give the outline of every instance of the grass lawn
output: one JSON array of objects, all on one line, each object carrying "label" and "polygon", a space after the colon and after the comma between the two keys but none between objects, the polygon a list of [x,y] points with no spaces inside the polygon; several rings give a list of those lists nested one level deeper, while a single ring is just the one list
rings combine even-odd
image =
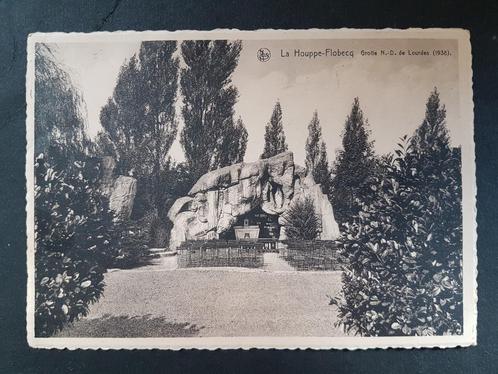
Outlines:
[{"label": "grass lawn", "polygon": [[160,337],[183,336],[343,336],[342,329],[335,326],[337,308],[329,305],[328,295],[335,296],[341,288],[341,273],[337,271],[315,272],[280,271],[267,271],[259,269],[209,268],[192,269],[170,269],[152,271],[148,269],[122,270],[108,273],[103,297],[96,304],[92,305],[88,316],[63,330],[58,336],[85,337]]}]

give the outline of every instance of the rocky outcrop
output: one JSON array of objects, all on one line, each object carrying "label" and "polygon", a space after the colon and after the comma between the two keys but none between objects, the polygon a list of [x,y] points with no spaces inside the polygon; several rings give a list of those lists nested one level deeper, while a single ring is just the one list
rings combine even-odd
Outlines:
[{"label": "rocky outcrop", "polygon": [[126,220],[130,218],[133,208],[134,201],[137,190],[137,182],[135,178],[127,176],[115,176],[116,163],[113,157],[109,156],[103,156],[101,162],[102,173],[100,181],[100,189],[105,196],[109,198],[109,207],[114,213],[117,220]]},{"label": "rocky outcrop", "polygon": [[116,219],[122,220],[126,220],[130,218],[137,189],[137,182],[135,178],[127,176],[119,176],[114,182],[109,201],[109,205],[110,209],[114,212]]},{"label": "rocky outcrop", "polygon": [[332,207],[326,195],[321,192],[320,185],[316,184],[311,176],[306,174],[306,170],[294,164],[292,152],[285,152],[271,158],[249,163],[240,163],[215,170],[203,175],[192,188],[187,196],[179,198],[173,205],[168,213],[168,217],[174,224],[171,232],[170,249],[174,249],[182,242],[186,240],[205,239],[214,239],[234,225],[238,217],[247,213],[259,206],[266,213],[279,216],[281,239],[285,239],[285,223],[282,218],[289,206],[307,195],[313,199],[317,213],[321,221],[321,239],[334,239],[340,234],[334,218]]},{"label": "rocky outcrop", "polygon": [[101,186],[100,186],[102,193],[109,198],[112,192],[115,179],[115,175],[116,162],[112,156],[103,156],[101,160],[101,176],[100,180]]}]

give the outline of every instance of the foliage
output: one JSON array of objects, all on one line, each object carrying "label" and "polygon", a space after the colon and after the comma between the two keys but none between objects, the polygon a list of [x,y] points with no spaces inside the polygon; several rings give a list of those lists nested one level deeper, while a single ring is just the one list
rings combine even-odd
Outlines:
[{"label": "foliage", "polygon": [[308,126],[308,136],[306,142],[305,149],[306,153],[305,164],[308,170],[313,171],[316,167],[318,163],[319,159],[320,151],[320,143],[322,139],[322,132],[319,119],[317,111],[315,111],[311,120]]},{"label": "foliage", "polygon": [[36,183],[35,192],[35,229],[36,235],[35,264],[35,330],[37,336],[49,336],[61,329],[67,323],[87,314],[89,304],[95,302],[101,294],[104,286],[103,275],[115,254],[115,249],[112,245],[112,213],[107,209],[108,204],[105,198],[94,188],[98,184],[99,170],[98,162],[90,159],[74,162],[74,170],[57,171],[41,155],[35,162]]},{"label": "foliage", "polygon": [[141,91],[139,65],[138,59],[135,54],[130,60],[125,62],[121,67],[113,93],[113,96],[109,98],[105,106],[101,109],[100,116],[100,120],[103,130],[97,138],[98,149],[104,151],[112,151],[112,154],[103,154],[104,156],[109,155],[113,156],[118,164],[117,172],[124,175],[141,173],[136,169],[136,165],[141,166],[141,162],[137,161],[141,155],[142,143],[145,143],[141,129],[141,121],[143,117],[144,107]]},{"label": "foliage", "polygon": [[248,133],[240,116],[234,126],[229,126],[226,131],[228,131],[223,139],[221,147],[220,147],[223,151],[218,154],[218,163],[220,167],[231,165],[237,163],[242,162],[247,148]]},{"label": "foliage", "polygon": [[315,207],[313,201],[309,196],[302,199],[298,199],[295,203],[293,203],[285,214],[283,218],[285,222],[285,230],[286,236],[290,239],[309,240],[313,240],[317,238],[319,231],[319,218],[316,213]]},{"label": "foliage", "polygon": [[95,139],[91,144],[90,150],[90,154],[97,155],[100,157],[104,157],[109,156],[113,158],[113,160],[117,160],[117,151],[115,146],[109,135],[104,131],[100,131],[97,135]]},{"label": "foliage", "polygon": [[305,240],[287,239],[283,241],[286,247],[282,254],[285,260],[295,269],[301,271],[305,271],[316,270],[321,271],[326,270],[341,271],[343,265],[341,261],[343,259],[339,254],[338,248],[335,240]]},{"label": "foliage", "polygon": [[148,264],[151,257],[149,249],[149,243],[153,234],[151,232],[152,222],[155,218],[155,214],[151,213],[137,221],[131,221],[119,222],[114,225],[118,228],[113,232],[116,234],[113,239],[116,249],[113,256],[112,261],[109,267],[126,269],[133,268]]},{"label": "foliage", "polygon": [[[158,230],[150,231],[149,227],[137,225],[139,223],[144,224],[146,215],[152,210],[159,211],[164,207],[164,186],[171,182],[163,179],[163,172],[171,166],[167,155],[177,134],[177,123],[175,119],[175,106],[178,84],[179,59],[173,56],[176,50],[176,41],[147,41],[141,43],[140,51],[122,66],[113,95],[101,111],[101,122],[105,131],[98,136],[96,149],[103,155],[114,155],[117,160],[116,173],[133,175],[137,180],[137,194],[134,204],[133,217],[136,222],[128,222],[133,228],[125,228],[123,232],[135,234],[125,235],[127,241],[120,258],[130,257],[129,263],[133,262],[135,254],[139,255],[143,250],[134,251],[150,242],[155,243],[164,241],[164,234]],[[138,232],[146,232],[156,236],[151,238]]]},{"label": "foliage", "polygon": [[[140,52],[122,66],[112,97],[108,99],[107,103],[102,109],[100,116],[101,123],[105,131],[99,138],[100,148],[111,152],[113,147],[117,161],[117,173],[125,175],[132,175],[138,178],[146,177],[153,174],[158,175],[167,159],[167,155],[177,133],[177,124],[175,120],[175,103],[177,88],[178,58],[172,56],[176,49],[176,41],[146,41],[141,43]],[[156,203],[157,196],[153,195],[150,203]],[[152,189],[160,188],[156,185]]]},{"label": "foliage", "polygon": [[79,94],[74,88],[69,76],[57,62],[51,47],[42,43],[37,43],[35,50],[35,129],[36,133],[35,150],[36,155],[43,153],[45,158],[49,157],[53,162],[63,166],[67,161],[70,165],[74,159],[74,155],[83,153],[88,144],[88,140],[85,135],[85,125],[82,112],[82,100]]},{"label": "foliage", "polygon": [[[441,131],[442,137],[432,138],[433,129],[421,132],[419,128],[415,134],[421,138],[415,141],[405,137],[393,157],[384,159],[384,172],[369,184],[369,196],[357,201],[361,209],[351,222],[347,223],[340,239],[341,250],[349,264],[343,271],[343,299],[332,300],[339,305],[339,318],[345,329],[366,336],[458,334],[462,333],[462,255],[461,170],[460,150],[450,148],[445,131]],[[427,117],[440,106],[433,106],[433,94],[427,105]],[[439,125],[444,122],[431,122]],[[428,123],[427,118],[422,126]]]},{"label": "foliage", "polygon": [[187,195],[190,188],[193,182],[187,166],[183,163],[174,163],[169,157],[159,176],[161,187],[159,202],[156,206],[150,206],[144,201],[144,196],[148,195],[148,191],[144,191],[147,187],[148,183],[141,183],[138,187],[130,222],[134,227],[134,231],[139,230],[141,233],[138,237],[144,240],[148,247],[166,247],[169,241],[172,223],[167,216],[169,210],[178,197]]},{"label": "foliage", "polygon": [[35,70],[35,127],[37,143],[35,147],[38,157],[35,161],[35,332],[37,336],[51,336],[68,323],[87,313],[89,304],[96,301],[103,291],[103,273],[112,263],[116,250],[114,238],[118,237],[107,200],[96,187],[100,185],[100,161],[86,155],[91,151],[91,145],[85,134],[85,125],[81,109],[83,102],[68,76],[56,60],[50,47],[39,43],[36,47]]},{"label": "foliage", "polygon": [[163,182],[163,192],[162,199],[164,208],[157,214],[163,221],[167,221],[167,214],[170,208],[179,196],[186,196],[194,182],[192,175],[190,174],[188,166],[184,163],[176,163],[169,159],[166,166],[160,175]]},{"label": "foliage", "polygon": [[260,158],[263,159],[271,157],[283,152],[287,151],[288,147],[285,136],[283,128],[282,115],[282,111],[281,106],[279,101],[277,101],[274,107],[270,120],[267,124],[265,128],[264,142],[264,150]]},{"label": "foliage", "polygon": [[337,155],[335,164],[333,168],[334,179],[332,181],[332,203],[334,207],[334,213],[337,221],[341,225],[351,220],[354,215],[358,214],[360,207],[356,202],[359,197],[367,195],[368,184],[375,168],[375,160],[373,148],[373,142],[369,140],[368,121],[363,117],[363,113],[360,107],[359,99],[355,97],[350,114],[346,120],[342,140],[343,149]]},{"label": "foliage", "polygon": [[322,192],[328,195],[330,193],[331,175],[329,167],[327,151],[325,142],[322,139],[322,132],[317,112],[315,111],[308,127],[308,136],[305,147],[306,153],[306,158],[305,162],[307,169],[311,172],[316,183],[321,184]]},{"label": "foliage", "polygon": [[206,172],[243,159],[246,147],[247,137],[245,127],[241,121],[234,122],[234,109],[238,96],[237,88],[232,85],[231,76],[237,66],[240,53],[242,47],[240,41],[231,42],[223,40],[209,41],[205,39],[195,41],[184,41],[181,45],[181,53],[185,66],[181,68],[180,79],[183,102],[182,112],[184,121],[184,126],[181,133],[180,142],[185,152],[186,162],[193,180],[197,179]]},{"label": "foliage", "polygon": [[417,129],[411,140],[411,143],[414,148],[424,152],[431,152],[435,150],[448,148],[449,144],[449,136],[446,124],[446,110],[443,104],[441,106],[438,89],[434,88],[429,97],[426,104],[426,110],[425,117],[421,125]]},{"label": "foliage", "polygon": [[331,185],[332,181],[331,172],[329,165],[326,146],[325,142],[322,141],[320,147],[320,152],[318,162],[316,167],[313,172],[313,175],[315,182],[320,184],[323,193],[327,195],[331,195]]}]

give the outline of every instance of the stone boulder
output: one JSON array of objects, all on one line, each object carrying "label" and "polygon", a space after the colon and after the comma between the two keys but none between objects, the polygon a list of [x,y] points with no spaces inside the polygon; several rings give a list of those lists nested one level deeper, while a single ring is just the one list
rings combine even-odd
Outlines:
[{"label": "stone boulder", "polygon": [[135,178],[127,176],[120,176],[115,179],[110,195],[109,202],[110,209],[115,213],[116,219],[121,220],[126,220],[130,218],[137,189],[137,182]]},{"label": "stone boulder", "polygon": [[112,192],[115,179],[115,175],[116,163],[112,156],[103,156],[101,160],[101,169],[100,188],[102,192],[106,197],[110,197]]},{"label": "stone boulder", "polygon": [[248,213],[259,206],[266,213],[279,216],[279,222],[282,226],[280,239],[285,239],[285,222],[281,218],[292,203],[306,196],[312,197],[316,210],[321,222],[321,233],[320,238],[329,240],[337,238],[339,234],[339,230],[333,214],[333,209],[326,195],[321,192],[320,185],[316,184],[311,176],[306,174],[306,169],[294,164],[292,152],[285,152],[270,158],[248,163],[239,163],[212,171],[205,174],[198,180],[189,192],[187,196],[177,199],[168,212],[168,217],[173,223],[170,241],[170,250],[175,249],[185,240],[215,239],[234,225],[238,217]]},{"label": "stone boulder", "polygon": [[109,207],[114,212],[116,220],[125,220],[130,219],[137,190],[137,181],[135,178],[128,176],[115,176],[116,162],[112,156],[103,156],[100,163],[101,165],[100,190],[105,197],[109,198]]}]

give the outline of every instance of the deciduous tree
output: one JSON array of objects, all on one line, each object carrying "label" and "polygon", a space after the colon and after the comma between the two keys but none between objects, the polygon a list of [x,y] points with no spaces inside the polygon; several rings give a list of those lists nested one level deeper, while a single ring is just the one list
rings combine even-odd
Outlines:
[{"label": "deciduous tree", "polygon": [[235,124],[228,127],[226,135],[221,146],[222,151],[219,154],[219,160],[217,163],[221,167],[231,165],[237,163],[242,162],[246,151],[247,145],[248,133],[240,116]]},{"label": "deciduous tree", "polygon": [[85,133],[85,122],[83,112],[83,100],[71,81],[70,77],[57,60],[54,53],[53,47],[42,43],[37,43],[35,49],[35,156],[43,153],[46,159],[50,158],[52,163],[63,167],[73,162],[75,155],[85,153],[88,143],[88,139]]},{"label": "deciduous tree", "polygon": [[151,203],[157,203],[160,198],[158,182],[158,176],[166,162],[168,153],[177,133],[177,123],[175,119],[175,103],[177,91],[178,69],[179,63],[178,58],[173,56],[176,49],[176,41],[146,41],[141,44],[140,51],[122,66],[113,94],[101,111],[100,119],[106,134],[101,139],[108,139],[114,146],[118,164],[118,172],[125,174],[131,174],[139,178],[153,176],[149,192],[152,196]]},{"label": "deciduous tree", "polygon": [[181,87],[183,99],[182,113],[184,121],[184,125],[180,139],[190,173],[194,182],[202,175],[209,171],[242,159],[245,152],[245,130],[242,121],[234,121],[234,109],[238,96],[237,88],[232,84],[231,76],[237,66],[240,53],[242,47],[241,42],[231,42],[224,40],[200,40],[196,41],[184,41],[181,45],[181,52],[184,64],[181,70]]},{"label": "deciduous tree", "polygon": [[86,314],[90,303],[95,302],[101,294],[104,286],[103,275],[115,255],[113,216],[108,207],[108,200],[99,192],[100,163],[87,155],[89,143],[84,131],[84,121],[81,108],[82,101],[69,76],[57,61],[50,48],[45,45],[37,45],[35,60],[35,132],[36,138],[34,167],[35,175],[34,201],[35,213],[35,335],[41,337],[50,336],[71,322]]}]

